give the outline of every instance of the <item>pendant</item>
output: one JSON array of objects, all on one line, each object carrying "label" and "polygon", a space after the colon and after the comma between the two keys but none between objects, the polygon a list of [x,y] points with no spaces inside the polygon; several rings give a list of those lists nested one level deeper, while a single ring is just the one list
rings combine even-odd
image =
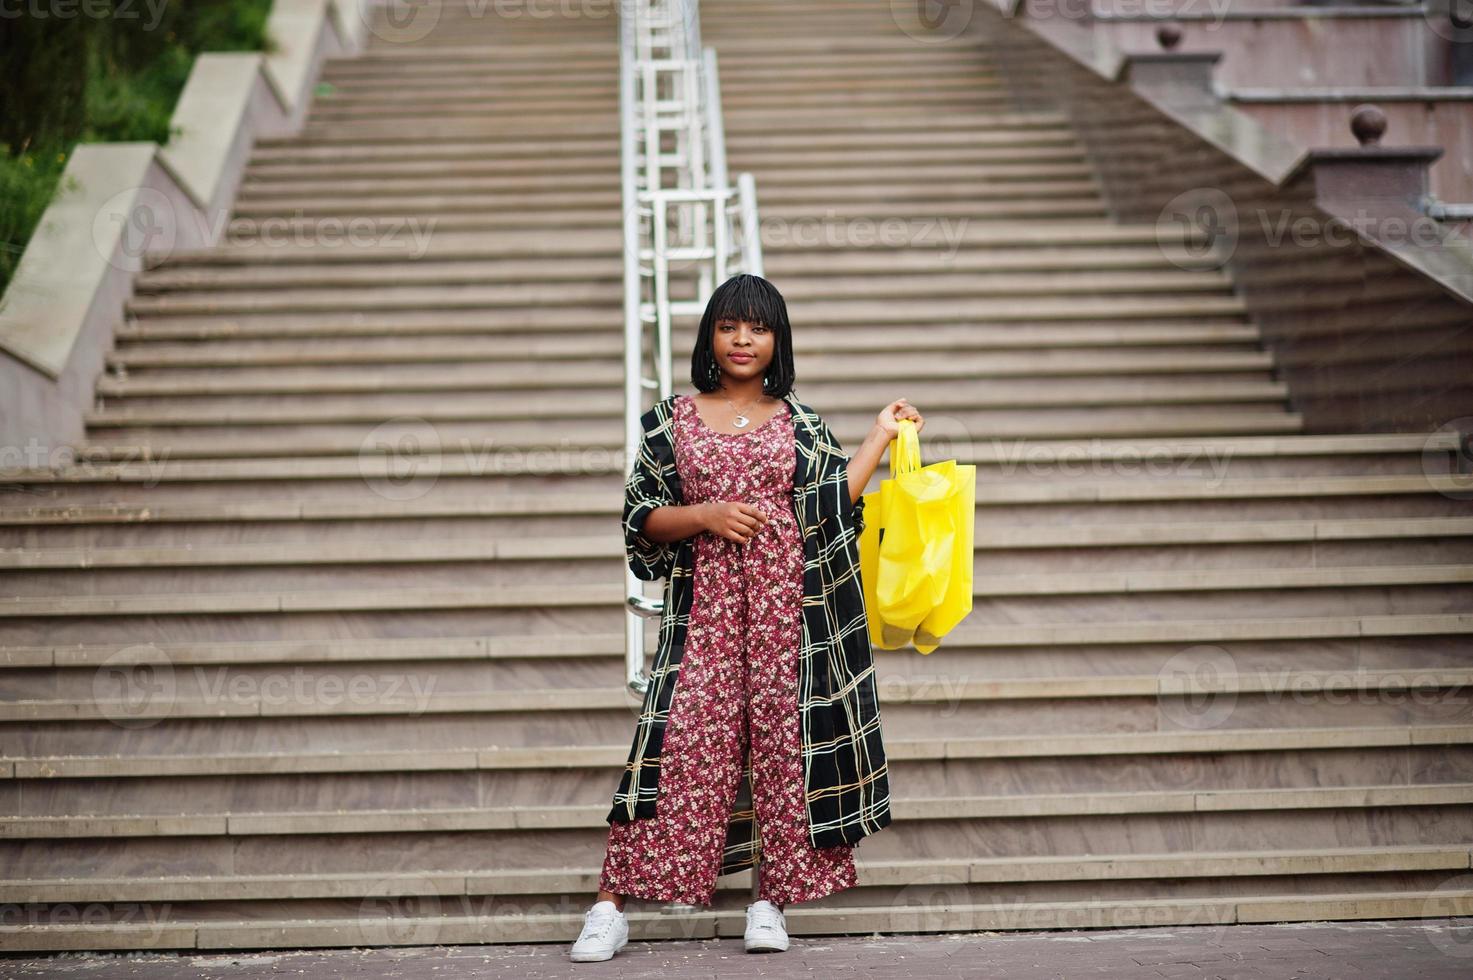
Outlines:
[{"label": "pendant", "polygon": [[739,428],[743,428],[749,423],[750,419],[744,415],[737,415],[734,420],[734,425]]}]

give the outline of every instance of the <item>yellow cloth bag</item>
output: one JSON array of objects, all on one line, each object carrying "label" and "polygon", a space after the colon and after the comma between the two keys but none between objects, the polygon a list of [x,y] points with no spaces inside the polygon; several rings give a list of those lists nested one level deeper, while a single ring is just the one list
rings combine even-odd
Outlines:
[{"label": "yellow cloth bag", "polygon": [[975,506],[975,465],[946,460],[922,467],[914,420],[901,419],[897,436],[889,446],[891,478],[882,481],[879,490],[865,494],[865,527],[860,538],[860,559],[871,644],[882,649],[897,649],[909,643],[925,655],[935,650],[941,639],[972,610]]}]

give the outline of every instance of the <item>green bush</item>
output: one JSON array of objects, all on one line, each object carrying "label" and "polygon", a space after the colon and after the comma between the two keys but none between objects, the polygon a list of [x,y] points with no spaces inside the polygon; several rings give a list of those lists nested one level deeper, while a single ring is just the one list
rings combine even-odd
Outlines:
[{"label": "green bush", "polygon": [[133,0],[48,5],[45,0],[9,6],[0,25],[0,292],[8,284],[28,240],[59,185],[67,158],[77,142],[136,141],[168,142],[168,121],[198,53],[206,51],[269,51],[265,30],[272,0],[178,0],[162,5],[141,4]]}]

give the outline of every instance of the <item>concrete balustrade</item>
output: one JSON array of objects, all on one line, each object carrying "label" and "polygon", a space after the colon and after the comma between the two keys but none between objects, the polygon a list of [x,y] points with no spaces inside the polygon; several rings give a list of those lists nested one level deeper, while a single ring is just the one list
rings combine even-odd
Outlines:
[{"label": "concrete balustrade", "polygon": [[73,149],[52,204],[46,209],[0,302],[0,470],[66,465],[83,433],[84,419],[136,274],[143,269],[148,253],[213,246],[223,234],[249,151],[258,137],[287,135],[300,129],[323,59],[361,49],[373,0],[276,0],[267,24],[275,48],[263,53],[204,53],[197,58],[170,121],[170,142],[84,143]]}]

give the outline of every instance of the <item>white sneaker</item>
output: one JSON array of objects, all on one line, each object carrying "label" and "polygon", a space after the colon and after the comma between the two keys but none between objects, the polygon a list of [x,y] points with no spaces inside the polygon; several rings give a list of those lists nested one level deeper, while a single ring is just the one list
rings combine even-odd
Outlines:
[{"label": "white sneaker", "polygon": [[785,926],[784,912],[768,900],[762,899],[748,906],[747,911],[747,924],[745,934],[745,948],[747,952],[786,951],[790,945]]},{"label": "white sneaker", "polygon": [[626,915],[610,900],[604,900],[595,903],[586,913],[582,932],[571,948],[570,959],[576,962],[586,962],[608,960],[628,942],[629,929]]}]

